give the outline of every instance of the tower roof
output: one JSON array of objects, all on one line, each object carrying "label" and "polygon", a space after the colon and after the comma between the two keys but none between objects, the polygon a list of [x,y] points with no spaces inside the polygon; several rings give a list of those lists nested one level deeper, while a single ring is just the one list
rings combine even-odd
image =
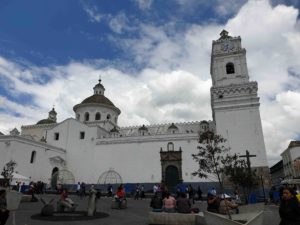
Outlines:
[{"label": "tower roof", "polygon": [[221,38],[220,36],[219,40],[231,38],[233,38],[227,34],[230,33],[224,29],[223,29],[220,34]]}]

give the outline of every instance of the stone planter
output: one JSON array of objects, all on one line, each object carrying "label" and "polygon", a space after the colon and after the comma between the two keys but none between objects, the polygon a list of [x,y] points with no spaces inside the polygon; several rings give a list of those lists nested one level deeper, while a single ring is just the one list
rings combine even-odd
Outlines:
[{"label": "stone planter", "polygon": [[233,220],[229,220],[227,215],[223,215],[209,212],[205,211],[204,213],[205,221],[206,219],[206,224],[213,225],[221,225],[219,224],[226,225],[262,225],[263,223],[263,218],[264,214],[263,211],[258,212],[235,214],[231,215]]},{"label": "stone planter", "polygon": [[16,191],[8,190],[7,189],[6,195],[7,205],[7,209],[11,211],[14,211],[18,209],[20,202],[22,198],[22,193]]}]

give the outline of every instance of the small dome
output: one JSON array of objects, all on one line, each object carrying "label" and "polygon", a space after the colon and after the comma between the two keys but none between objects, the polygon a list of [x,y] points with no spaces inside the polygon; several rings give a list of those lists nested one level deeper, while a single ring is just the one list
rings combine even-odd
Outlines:
[{"label": "small dome", "polygon": [[51,111],[50,110],[49,114],[53,114],[57,115],[57,113],[54,108],[54,106]]},{"label": "small dome", "polygon": [[39,121],[38,120],[37,124],[51,124],[56,123],[56,122],[50,119],[43,119]]},{"label": "small dome", "polygon": [[178,130],[178,128],[173,122],[168,128],[168,130],[173,129]]},{"label": "small dome", "polygon": [[105,90],[104,86],[101,84],[101,80],[99,78],[99,83],[94,86],[94,90],[96,88],[100,88]]},{"label": "small dome", "polygon": [[114,128],[110,130],[110,133],[119,133],[119,132],[115,126]]},{"label": "small dome", "polygon": [[141,125],[143,126],[138,129],[140,131],[144,131],[142,130],[147,131],[148,131],[148,129],[145,125]]},{"label": "small dome", "polygon": [[204,120],[199,123],[201,124],[210,124],[205,120]]},{"label": "small dome", "polygon": [[113,169],[109,169],[109,170],[101,174],[98,180],[98,184],[119,184],[123,183],[122,178],[119,173],[118,173],[114,170]]}]

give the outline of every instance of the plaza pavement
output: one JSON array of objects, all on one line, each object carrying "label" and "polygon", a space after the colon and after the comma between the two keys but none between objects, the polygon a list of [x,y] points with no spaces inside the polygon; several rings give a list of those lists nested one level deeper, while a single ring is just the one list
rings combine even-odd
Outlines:
[{"label": "plaza pavement", "polygon": [[[42,202],[31,202],[21,203],[19,208],[16,212],[16,225],[46,225],[50,224],[54,225],[146,225],[148,220],[148,213],[150,210],[150,199],[138,200],[133,200],[132,198],[128,198],[128,208],[123,210],[111,209],[111,204],[112,198],[102,197],[97,204],[97,211],[109,214],[108,217],[94,220],[80,221],[61,222],[57,221],[44,221],[31,219],[31,216],[40,212],[40,211],[43,206]],[[81,199],[77,196],[70,196],[78,205],[77,210],[82,211],[86,210],[88,202],[88,197]],[[59,199],[59,195],[51,195],[50,194],[38,196],[48,201],[53,198]],[[202,209],[206,209],[206,203],[196,202],[196,206]],[[12,225],[12,214],[6,224],[7,225]]]}]

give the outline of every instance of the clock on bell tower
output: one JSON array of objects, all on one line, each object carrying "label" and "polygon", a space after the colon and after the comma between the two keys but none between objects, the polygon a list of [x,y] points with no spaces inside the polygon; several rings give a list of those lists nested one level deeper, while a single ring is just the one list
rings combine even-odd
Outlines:
[{"label": "clock on bell tower", "polygon": [[246,61],[246,51],[241,45],[241,37],[233,37],[229,36],[227,31],[224,30],[220,33],[221,37],[217,40],[213,42],[212,46],[211,67],[211,74],[214,87],[215,86],[220,86],[233,84],[244,83],[249,81],[248,71]]}]

